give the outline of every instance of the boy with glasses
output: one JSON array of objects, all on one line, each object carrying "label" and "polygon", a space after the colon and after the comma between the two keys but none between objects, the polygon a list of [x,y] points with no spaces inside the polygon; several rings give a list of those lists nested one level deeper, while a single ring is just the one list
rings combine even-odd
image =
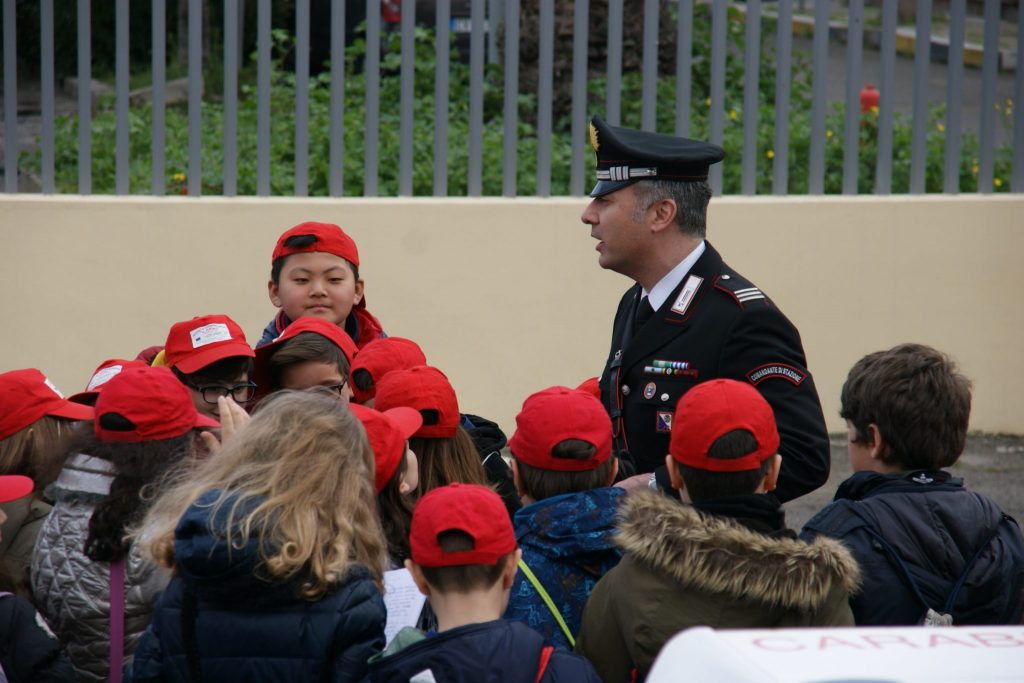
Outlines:
[{"label": "boy with glasses", "polygon": [[304,316],[288,326],[280,336],[257,349],[255,359],[255,379],[259,387],[259,396],[283,389],[307,389],[315,387],[324,387],[337,394],[342,401],[349,402],[353,394],[348,375],[357,351],[354,341],[338,326],[322,318]]},{"label": "boy with glasses", "polygon": [[254,351],[248,344],[241,327],[226,315],[207,315],[176,323],[171,328],[164,349],[153,361],[154,366],[165,365],[189,389],[196,409],[199,413],[219,420],[218,397],[229,397],[243,407],[255,397],[257,386],[252,380]]}]

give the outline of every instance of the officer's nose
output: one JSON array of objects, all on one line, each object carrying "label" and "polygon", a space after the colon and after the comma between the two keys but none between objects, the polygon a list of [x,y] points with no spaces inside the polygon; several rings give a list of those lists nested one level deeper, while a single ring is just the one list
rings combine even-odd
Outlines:
[{"label": "officer's nose", "polygon": [[583,211],[581,215],[581,222],[587,225],[593,225],[597,223],[597,215],[594,209],[594,201],[592,200]]}]

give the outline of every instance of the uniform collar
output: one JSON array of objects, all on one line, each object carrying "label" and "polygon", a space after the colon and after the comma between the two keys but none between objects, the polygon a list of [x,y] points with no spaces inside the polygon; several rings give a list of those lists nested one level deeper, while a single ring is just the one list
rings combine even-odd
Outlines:
[{"label": "uniform collar", "polygon": [[654,311],[658,311],[666,300],[677,287],[706,249],[705,241],[701,240],[697,247],[693,250],[678,264],[671,270],[648,292],[642,289],[642,295],[647,297]]}]

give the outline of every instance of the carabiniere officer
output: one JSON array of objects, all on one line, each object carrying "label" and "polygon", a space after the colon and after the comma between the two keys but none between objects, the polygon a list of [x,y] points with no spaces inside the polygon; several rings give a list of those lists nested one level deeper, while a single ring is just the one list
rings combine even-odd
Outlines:
[{"label": "carabiniere officer", "polygon": [[753,384],[773,407],[781,439],[782,468],[776,494],[784,502],[816,489],[827,480],[830,466],[829,443],[822,410],[797,330],[765,293],[726,264],[705,237],[707,208],[712,192],[707,182],[709,166],[724,159],[723,148],[700,141],[612,126],[595,115],[590,126],[590,141],[597,157],[597,181],[581,220],[591,227],[600,266],[626,276],[636,283],[623,295],[615,315],[609,356],[600,378],[602,400],[612,418],[615,447],[623,469],[637,473],[653,472],[650,483],[667,486],[663,461],[667,452],[673,411],[680,397],[697,383],[715,378],[731,378]]}]

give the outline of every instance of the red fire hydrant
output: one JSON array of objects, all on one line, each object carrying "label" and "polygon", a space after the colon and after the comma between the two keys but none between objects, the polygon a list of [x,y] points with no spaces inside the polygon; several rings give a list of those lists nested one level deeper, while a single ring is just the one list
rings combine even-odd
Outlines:
[{"label": "red fire hydrant", "polygon": [[860,92],[859,96],[860,100],[860,109],[862,113],[867,113],[874,107],[879,106],[880,94],[878,90],[876,90],[872,84],[867,84]]}]

